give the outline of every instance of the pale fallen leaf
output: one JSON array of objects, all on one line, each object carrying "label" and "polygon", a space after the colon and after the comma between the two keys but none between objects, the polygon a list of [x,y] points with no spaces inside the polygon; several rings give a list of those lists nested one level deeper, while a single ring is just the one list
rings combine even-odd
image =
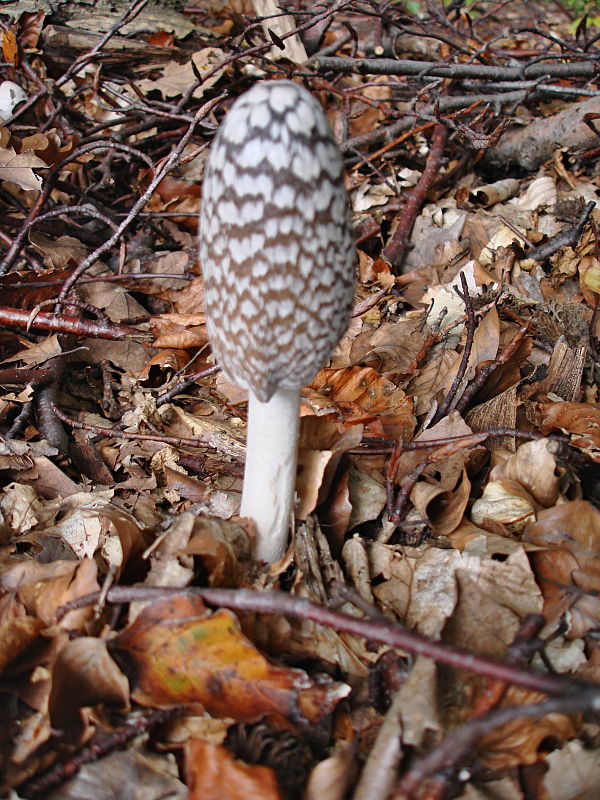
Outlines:
[{"label": "pale fallen leaf", "polygon": [[579,741],[575,740],[566,744],[562,749],[553,751],[545,757],[550,767],[543,781],[549,800],[597,800],[600,784],[600,748],[586,749]]},{"label": "pale fallen leaf", "polygon": [[[198,82],[192,66],[192,61],[200,75],[209,73],[223,56],[221,50],[209,47],[196,52],[191,57],[191,61],[181,64],[175,61],[168,62],[162,70],[162,76],[157,79],[144,79],[138,82],[139,88],[145,93],[157,89],[165,99],[182,95],[192,85]],[[219,69],[194,90],[193,96],[197,98],[201,97],[205,91],[215,84],[223,74],[224,69]]]},{"label": "pale fallen leaf", "polygon": [[32,151],[27,151],[17,155],[13,148],[0,148],[0,181],[10,182],[17,185],[25,190],[40,192],[42,184],[42,178],[34,173],[32,169],[39,168],[47,169],[47,164]]}]

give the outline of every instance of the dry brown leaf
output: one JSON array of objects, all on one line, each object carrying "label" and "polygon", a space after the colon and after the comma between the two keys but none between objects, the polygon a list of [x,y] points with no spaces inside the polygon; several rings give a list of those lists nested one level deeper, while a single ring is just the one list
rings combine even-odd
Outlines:
[{"label": "dry brown leaf", "polygon": [[118,648],[127,651],[135,663],[137,671],[137,687],[134,692],[135,699],[144,705],[201,703],[212,716],[230,717],[238,720],[253,721],[268,713],[296,719],[301,718],[314,724],[332,711],[340,700],[349,693],[350,687],[325,677],[311,678],[302,670],[271,665],[241,632],[236,617],[226,609],[209,614],[199,597],[183,594],[156,599],[144,607],[133,623],[126,627],[113,642]]},{"label": "dry brown leaf", "polygon": [[373,368],[350,367],[342,369],[321,369],[309,387],[318,393],[343,416],[345,424],[353,424],[364,423],[367,432],[372,435],[381,435],[393,439],[403,439],[410,438],[416,425],[416,419],[413,412],[413,400],[391,382],[379,375]]},{"label": "dry brown leaf", "polygon": [[[99,590],[99,586],[96,579],[97,569],[95,562],[89,559],[78,561],[55,561],[47,564],[28,561],[9,564],[0,572],[0,589],[13,595],[29,615],[40,619],[47,625],[56,624],[55,615],[58,608],[70,601]],[[79,630],[93,615],[93,608],[88,607],[68,612],[58,624],[62,630]]]},{"label": "dry brown leaf", "polygon": [[65,784],[46,795],[46,800],[112,800],[122,797],[125,792],[129,800],[189,800],[189,794],[186,786],[177,777],[177,769],[172,758],[165,754],[160,756],[146,751],[140,752],[133,749],[114,752],[94,763],[84,765],[78,773]]},{"label": "dry brown leaf", "polygon": [[550,623],[554,623],[568,610],[569,638],[577,638],[598,627],[600,616],[600,566],[597,554],[600,550],[600,512],[587,501],[578,500],[557,505],[540,513],[536,522],[528,526],[524,536],[524,540],[546,549],[531,554],[532,562],[545,599],[544,614]]},{"label": "dry brown leaf", "polygon": [[32,169],[41,168],[46,168],[47,164],[32,151],[23,152],[17,155],[13,148],[0,148],[0,181],[12,183],[27,191],[40,192],[42,185],[42,178],[34,173]]},{"label": "dry brown leaf", "polygon": [[[481,757],[484,764],[490,769],[498,770],[511,768],[523,764],[532,764],[539,760],[539,745],[546,739],[561,742],[576,736],[578,717],[555,713],[541,718],[530,718],[524,717],[502,726],[483,738],[480,744]],[[513,685],[508,687],[501,707],[520,706],[541,702],[545,696],[527,689]]]},{"label": "dry brown leaf", "polygon": [[578,741],[570,741],[562,748],[553,751],[545,757],[550,768],[544,777],[544,786],[548,795],[548,800],[596,800],[600,783],[600,752],[597,748],[587,749]]},{"label": "dry brown leaf", "polygon": [[208,339],[204,314],[165,314],[151,319],[156,335],[153,346],[157,348],[182,349],[202,347],[207,345]]},{"label": "dry brown leaf", "polygon": [[485,487],[482,497],[474,503],[471,509],[471,519],[477,525],[483,527],[494,525],[504,525],[511,533],[521,533],[527,525],[535,521],[535,511],[536,507],[532,497],[519,482],[510,480],[489,481]]},{"label": "dry brown leaf", "polygon": [[410,497],[421,518],[428,521],[437,535],[450,535],[461,523],[470,496],[471,484],[464,470],[462,475],[454,489],[450,491],[444,491],[440,486],[420,481],[415,485]]},{"label": "dry brown leaf", "polygon": [[250,765],[235,759],[226,748],[197,739],[189,739],[185,749],[185,761],[186,781],[189,788],[189,800],[283,800],[274,772],[271,768],[259,765]]},{"label": "dry brown leaf", "polygon": [[[162,69],[162,76],[156,80],[148,79],[138,80],[138,87],[145,93],[155,90],[160,91],[164,99],[178,96],[186,92],[190,85],[196,84],[197,80],[192,67],[192,61],[199,74],[205,74],[212,73],[222,56],[221,50],[210,47],[193,53],[190,61],[183,64],[173,61],[168,62]],[[219,80],[225,69],[218,69],[209,77],[204,80],[201,86],[195,89],[194,97],[198,98]]]},{"label": "dry brown leaf", "polygon": [[336,746],[332,755],[317,764],[311,772],[306,789],[305,800],[344,800],[352,776],[355,763],[354,750],[351,744],[341,741]]},{"label": "dry brown leaf", "polygon": [[53,727],[70,736],[74,728],[78,732],[80,720],[78,709],[104,703],[126,711],[129,707],[129,682],[108,653],[105,642],[98,638],[84,636],[66,643],[58,655],[52,669],[52,682],[48,708]]},{"label": "dry brown leaf", "polygon": [[359,334],[354,340],[350,353],[350,363],[361,363],[373,365],[378,371],[386,373],[391,371],[403,374],[407,373],[411,364],[422,345],[426,337],[427,330],[423,331],[423,319],[417,319],[407,318],[394,323],[385,321],[376,329],[368,329]]},{"label": "dry brown leaf", "polygon": [[581,449],[595,461],[600,463],[600,409],[597,405],[588,403],[562,402],[564,403],[550,403],[541,405],[540,410],[543,422],[541,431],[546,434],[558,429],[571,436],[571,444]]},{"label": "dry brown leaf", "polygon": [[54,269],[61,270],[69,266],[73,267],[80,263],[85,257],[88,251],[81,241],[71,236],[65,235],[54,238],[45,235],[35,230],[29,231],[29,238],[34,248],[42,255],[45,266]]}]

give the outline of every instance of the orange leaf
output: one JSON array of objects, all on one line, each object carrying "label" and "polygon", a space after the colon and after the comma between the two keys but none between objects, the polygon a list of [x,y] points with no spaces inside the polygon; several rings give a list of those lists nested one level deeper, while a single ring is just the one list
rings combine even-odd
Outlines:
[{"label": "orange leaf", "polygon": [[189,788],[189,800],[281,800],[281,795],[274,772],[271,768],[257,765],[249,765],[235,759],[226,748],[195,739],[190,739],[187,744],[185,752],[186,762],[186,782]]},{"label": "orange leaf", "polygon": [[296,719],[300,716],[313,724],[333,710],[339,700],[350,692],[349,687],[325,677],[314,680],[301,670],[275,666],[269,663],[241,632],[237,618],[230,611],[220,610],[211,614],[199,598],[183,594],[162,598],[146,606],[138,617],[116,640],[117,646],[128,651],[137,665],[138,685],[135,696],[139,702],[150,704],[201,703],[212,716],[233,718],[244,721],[256,720],[269,712]]},{"label": "orange leaf", "polygon": [[4,60],[14,65],[18,65],[18,48],[16,34],[12,28],[4,31],[2,42],[2,51]]},{"label": "orange leaf", "polygon": [[546,434],[554,430],[559,429],[568,434],[572,434],[572,444],[582,449],[595,461],[600,463],[600,406],[588,403],[562,402],[544,405],[541,409],[543,417],[542,433]]}]

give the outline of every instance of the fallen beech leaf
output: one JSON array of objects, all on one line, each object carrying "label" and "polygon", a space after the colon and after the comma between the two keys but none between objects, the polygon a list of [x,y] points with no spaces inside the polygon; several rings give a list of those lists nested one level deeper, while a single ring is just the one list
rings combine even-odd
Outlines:
[{"label": "fallen beech leaf", "polygon": [[52,668],[52,684],[49,701],[49,711],[53,727],[65,731],[74,726],[78,728],[80,708],[105,703],[127,710],[129,706],[129,685],[128,680],[108,653],[105,641],[92,637],[82,637],[67,643],[61,650]]},{"label": "fallen beech leaf", "polygon": [[[13,593],[29,615],[39,618],[47,625],[55,624],[55,615],[57,608],[71,601],[88,594],[96,592],[100,589],[96,579],[97,567],[92,559],[83,559],[79,561],[56,561],[46,564],[33,561],[17,563],[0,572],[0,591]],[[84,608],[72,610],[65,615],[58,624],[62,630],[78,630],[94,615],[93,607],[88,606]]]},{"label": "fallen beech leaf", "polygon": [[[524,764],[532,764],[539,760],[539,746],[545,738],[561,742],[576,736],[576,724],[577,715],[568,716],[563,714],[554,713],[541,718],[520,718],[498,728],[485,736],[480,745],[482,762],[489,768],[496,770],[509,768]],[[546,699],[544,695],[512,685],[507,690],[501,707],[520,706],[534,704]]]},{"label": "fallen beech leaf", "polygon": [[[139,88],[144,92],[159,90],[165,99],[181,95],[188,89],[190,85],[196,83],[196,77],[192,65],[192,61],[199,74],[212,72],[214,67],[222,57],[221,50],[209,47],[193,53],[190,61],[183,64],[173,61],[168,62],[162,69],[162,77],[156,80],[144,79],[139,81]],[[224,69],[219,69],[206,80],[194,92],[194,97],[198,98],[213,85],[222,76]]]},{"label": "fallen beech leaf", "polygon": [[31,151],[28,151],[17,155],[13,148],[0,148],[0,180],[16,184],[25,190],[39,192],[42,185],[42,178],[37,175],[33,172],[33,168],[46,168],[46,164]]},{"label": "fallen beech leaf", "polygon": [[87,254],[87,248],[77,239],[71,236],[65,235],[54,238],[45,235],[36,230],[30,232],[29,237],[32,245],[43,257],[45,266],[59,270],[62,270],[69,266],[76,266]]},{"label": "fallen beech leaf", "polygon": [[298,471],[296,487],[301,500],[295,510],[296,518],[302,520],[327,498],[343,454],[348,450],[359,445],[363,434],[363,425],[353,425],[343,432],[327,418],[307,416],[301,418],[299,438],[298,459]]},{"label": "fallen beech leaf", "polygon": [[495,451],[494,456],[495,465],[490,473],[490,480],[511,480],[520,483],[535,500],[539,504],[546,507],[555,505],[558,496],[560,481],[554,456],[548,449],[549,443],[545,438],[521,444],[515,453],[509,453],[505,451]]},{"label": "fallen beech leaf", "polygon": [[134,697],[142,704],[179,704],[189,702],[201,703],[212,716],[230,717],[242,721],[253,721],[268,712],[295,719],[301,718],[313,724],[333,710],[341,698],[350,693],[350,687],[323,676],[314,681],[302,670],[275,666],[269,663],[241,632],[237,618],[229,611],[221,610],[211,614],[199,598],[183,594],[173,597],[161,598],[146,606],[135,620],[115,640],[116,647],[127,651],[136,663],[138,684]]},{"label": "fallen beech leaf", "polygon": [[17,659],[35,642],[39,633],[45,626],[41,620],[30,617],[18,617],[7,621],[0,625],[0,673],[4,672],[7,666]]},{"label": "fallen beech leaf", "polygon": [[535,520],[533,500],[526,490],[516,481],[504,480],[500,481],[490,481],[485,487],[482,498],[475,502],[471,510],[471,519],[477,525],[485,528],[486,522],[499,523],[506,526],[511,532],[516,533],[522,531],[525,526]]},{"label": "fallen beech leaf", "polygon": [[176,776],[176,769],[167,754],[159,755],[147,751],[139,752],[133,749],[111,753],[94,763],[85,764],[74,777],[56,790],[46,795],[44,800],[124,800],[125,796],[129,800],[189,800],[187,788]]},{"label": "fallen beech leaf", "polygon": [[415,429],[416,421],[413,411],[413,399],[393,383],[377,373],[374,369],[366,367],[349,367],[340,369],[321,369],[309,387],[326,398],[329,403],[341,410],[346,424],[355,424],[359,422],[367,422],[366,431],[373,435],[383,435],[393,439],[409,438]]},{"label": "fallen beech leaf", "polygon": [[339,741],[332,755],[315,765],[309,777],[304,800],[341,800],[345,796],[352,777],[352,771],[355,764],[355,756],[353,748],[349,742]]},{"label": "fallen beech leaf", "polygon": [[544,778],[544,786],[549,800],[563,800],[567,797],[579,800],[594,800],[598,795],[598,788],[600,784],[600,752],[598,748],[590,749],[584,748],[580,741],[570,741],[562,749],[553,751],[545,757],[549,765],[549,769]]},{"label": "fallen beech leaf", "polygon": [[185,760],[186,782],[190,791],[189,800],[283,800],[274,771],[269,767],[258,765],[250,765],[235,759],[229,751],[224,747],[196,739],[189,739],[185,749]]},{"label": "fallen beech leaf", "polygon": [[546,434],[557,429],[571,436],[571,443],[585,452],[595,461],[600,463],[600,406],[588,403],[563,402],[542,405],[540,410],[542,415],[543,423],[541,427],[542,433]]},{"label": "fallen beech leaf", "polygon": [[553,622],[569,610],[569,638],[577,638],[600,625],[600,565],[597,554],[600,550],[600,512],[587,501],[578,500],[554,506],[539,513],[537,521],[528,526],[523,539],[545,549],[531,554],[532,563],[545,600],[544,613],[549,622]]},{"label": "fallen beech leaf", "polygon": [[151,322],[156,330],[156,337],[152,347],[158,348],[181,349],[206,346],[208,339],[204,314],[165,314],[158,317],[152,318]]},{"label": "fallen beech leaf", "polygon": [[439,486],[421,481],[416,484],[411,494],[411,499],[421,518],[429,521],[433,529],[437,535],[448,535],[456,529],[462,520],[470,496],[471,484],[468,479],[466,471],[463,471],[461,478],[452,491],[445,491]]}]

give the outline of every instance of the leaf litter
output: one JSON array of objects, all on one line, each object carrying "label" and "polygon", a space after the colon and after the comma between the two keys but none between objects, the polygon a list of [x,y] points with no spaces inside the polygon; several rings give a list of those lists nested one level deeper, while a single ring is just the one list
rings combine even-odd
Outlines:
[{"label": "leaf litter", "polygon": [[[598,707],[600,606],[598,339],[597,79],[593,67],[598,20],[567,4],[336,4],[216,2],[174,9],[141,1],[117,8],[39,10],[27,1],[2,8],[4,122],[0,128],[1,342],[0,652],[2,797],[19,798],[189,797],[194,798],[418,798],[591,800],[600,792]],[[214,132],[231,101],[260,78],[299,79],[322,101],[343,150],[360,266],[354,317],[332,359],[303,391],[295,537],[283,562],[268,569],[252,560],[253,526],[239,515],[246,419],[245,394],[219,376],[208,343],[196,235],[203,167]]]}]

